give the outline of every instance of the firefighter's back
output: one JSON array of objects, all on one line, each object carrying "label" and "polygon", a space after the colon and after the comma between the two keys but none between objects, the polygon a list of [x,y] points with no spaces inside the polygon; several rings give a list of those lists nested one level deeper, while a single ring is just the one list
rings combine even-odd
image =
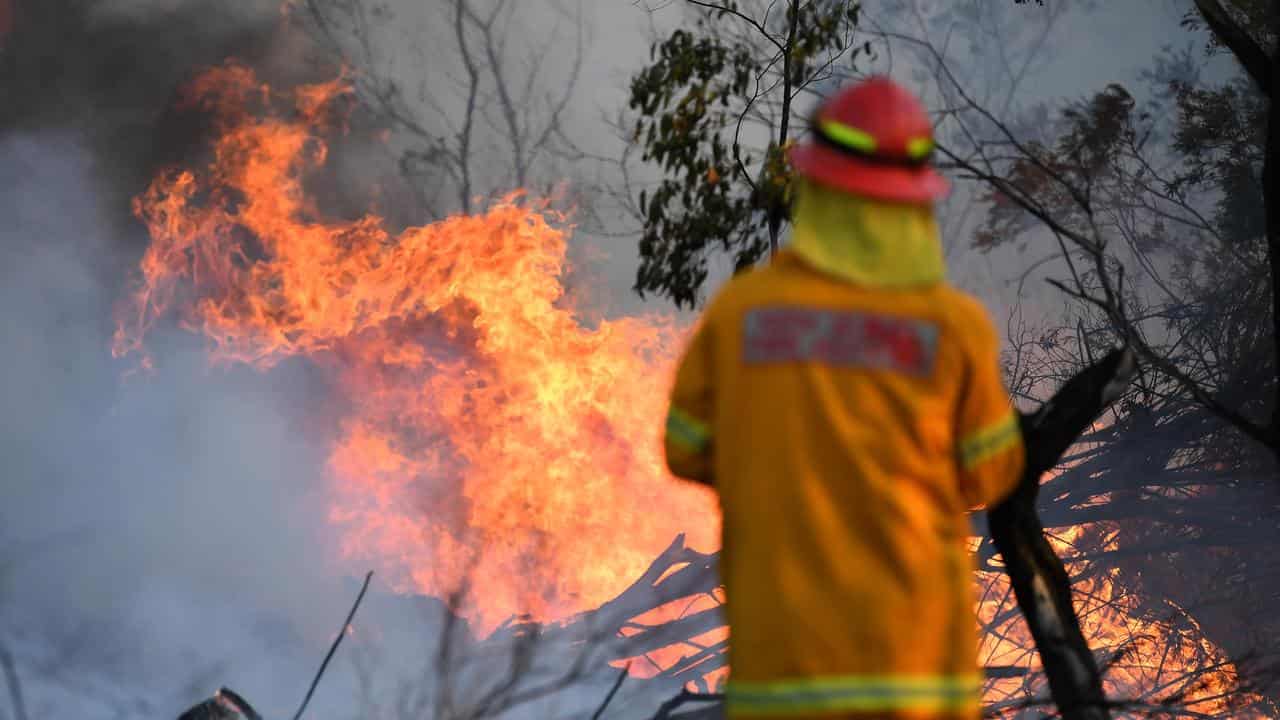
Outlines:
[{"label": "firefighter's back", "polygon": [[973,690],[976,634],[972,613],[966,497],[956,468],[957,422],[972,333],[989,337],[989,323],[979,303],[942,282],[903,291],[865,288],[822,274],[785,251],[772,265],[733,279],[709,307],[705,330],[711,334],[716,377],[714,472],[724,512],[723,574],[727,588],[735,703],[741,709],[757,688],[762,707],[786,699],[786,682],[800,677],[813,680],[792,688],[801,692],[847,694],[848,688],[826,688],[822,682],[861,684],[871,697],[941,684],[940,696]]},{"label": "firefighter's back", "polygon": [[824,99],[812,117],[807,137],[787,153],[795,176],[790,245],[772,264],[734,279],[713,300],[677,369],[664,440],[667,463],[674,475],[717,486],[724,512],[722,569],[731,631],[728,716],[977,718],[980,698],[965,509],[1001,499],[1017,484],[1024,460],[1018,421],[1001,378],[998,337],[980,304],[945,284],[945,265],[933,205],[947,193],[947,181],[931,166],[933,119],[916,97],[888,78],[876,76]]}]

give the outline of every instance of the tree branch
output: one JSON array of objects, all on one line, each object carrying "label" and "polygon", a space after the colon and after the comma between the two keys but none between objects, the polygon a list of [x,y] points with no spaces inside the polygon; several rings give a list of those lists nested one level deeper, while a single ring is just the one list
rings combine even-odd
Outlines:
[{"label": "tree branch", "polygon": [[369,586],[373,574],[371,570],[366,576],[362,586],[346,618],[335,639],[320,666],[300,706],[293,717],[293,720],[300,720],[313,694],[329,663],[349,628],[356,612]]},{"label": "tree branch", "polygon": [[1041,475],[1056,465],[1063,453],[1109,404],[1117,400],[1136,370],[1136,361],[1130,349],[1117,350],[1069,380],[1036,414],[1022,416],[1022,429],[1026,451],[1026,468],[1015,494],[988,512],[991,538],[1003,558],[1019,606],[1032,633],[1049,682],[1051,693],[1065,720],[1103,720],[1109,717],[1099,668],[1084,637],[1072,603],[1071,579],[1046,538],[1036,505]]},{"label": "tree branch", "polygon": [[622,685],[629,673],[630,663],[626,663],[620,670],[614,683],[600,705],[593,714],[591,720],[599,720]]},{"label": "tree branch", "polygon": [[786,48],[771,34],[767,30],[760,22],[749,16],[735,9],[725,6],[699,0],[685,0],[690,4],[707,9],[729,14],[744,21],[756,30],[766,39],[770,42],[781,52],[786,52]]},{"label": "tree branch", "polygon": [[1218,0],[1194,0],[1198,10],[1217,39],[1231,51],[1263,93],[1269,97],[1273,97],[1272,79],[1273,75],[1272,63],[1264,51],[1251,36],[1232,19]]},{"label": "tree branch", "polygon": [[[681,718],[692,717],[692,715],[681,714],[677,716],[672,714],[677,708],[690,703],[722,703],[725,695],[717,693],[713,694],[694,693],[685,689],[678,695],[670,699],[662,704],[651,720],[668,720],[672,718]],[[720,709],[714,709],[715,717],[720,717]]]}]

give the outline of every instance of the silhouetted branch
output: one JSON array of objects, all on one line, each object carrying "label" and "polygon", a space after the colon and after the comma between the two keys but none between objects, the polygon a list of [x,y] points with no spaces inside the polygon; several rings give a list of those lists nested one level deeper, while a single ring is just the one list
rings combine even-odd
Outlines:
[{"label": "silhouetted branch", "polygon": [[1034,414],[1021,416],[1027,460],[1021,483],[1010,498],[988,511],[990,534],[1005,563],[1017,601],[1036,642],[1053,697],[1065,720],[1101,720],[1109,717],[1099,669],[1083,634],[1071,600],[1071,579],[1047,540],[1036,507],[1040,477],[1056,465],[1064,452],[1124,390],[1136,370],[1136,359],[1131,349],[1116,350],[1072,378]]},{"label": "silhouetted branch", "polygon": [[592,720],[599,720],[622,685],[628,675],[631,666],[628,662],[620,671],[615,681],[607,695],[592,716]]},{"label": "silhouetted branch", "polygon": [[[694,693],[685,689],[678,695],[663,703],[651,720],[670,720],[674,711],[681,706],[692,703],[723,703],[724,695],[720,693]],[[681,714],[680,718],[693,718],[698,716],[693,714]],[[719,717],[719,709],[715,708],[716,716]]]},{"label": "silhouetted branch", "polygon": [[299,720],[303,714],[318,684],[335,652],[349,629],[353,618],[369,586],[373,574],[371,570],[366,576],[360,591],[344,622],[311,683],[301,704],[292,720]]}]

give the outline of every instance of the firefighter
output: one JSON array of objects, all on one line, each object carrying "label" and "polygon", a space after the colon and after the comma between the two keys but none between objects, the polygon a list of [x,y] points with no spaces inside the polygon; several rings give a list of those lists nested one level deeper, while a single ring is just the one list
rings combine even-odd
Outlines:
[{"label": "firefighter", "polygon": [[791,242],[767,266],[734,277],[711,299],[677,371],[665,433],[666,463],[675,475],[716,487],[723,512],[722,572],[730,631],[728,717],[979,718],[980,686],[967,510],[999,501],[1014,488],[1025,460],[1017,418],[999,371],[999,339],[981,303],[946,283],[941,246],[932,204],[947,192],[947,183],[930,165],[933,144],[930,120],[919,100],[887,78],[873,78],[840,92],[819,107],[808,140],[789,154],[797,182]]}]

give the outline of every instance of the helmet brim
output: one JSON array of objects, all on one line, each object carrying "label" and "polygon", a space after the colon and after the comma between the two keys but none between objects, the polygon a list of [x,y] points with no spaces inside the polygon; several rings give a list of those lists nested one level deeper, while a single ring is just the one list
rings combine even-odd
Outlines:
[{"label": "helmet brim", "polygon": [[792,148],[789,154],[790,163],[797,173],[819,184],[858,195],[894,202],[926,204],[938,201],[949,193],[950,183],[931,166],[911,167],[865,161],[823,145],[809,143]]}]

